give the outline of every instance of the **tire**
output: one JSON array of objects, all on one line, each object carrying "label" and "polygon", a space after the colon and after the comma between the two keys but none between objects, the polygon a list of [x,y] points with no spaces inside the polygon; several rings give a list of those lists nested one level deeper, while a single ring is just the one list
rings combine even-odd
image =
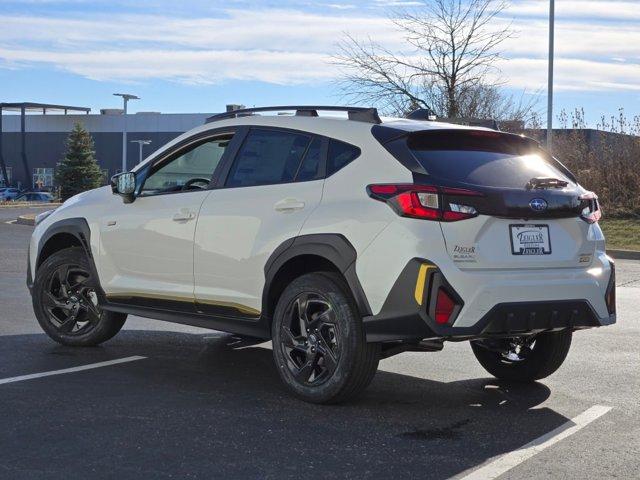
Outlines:
[{"label": "tire", "polygon": [[273,356],[279,375],[289,391],[304,401],[321,404],[340,403],[354,398],[366,388],[374,377],[379,362],[380,345],[366,342],[361,318],[348,287],[339,275],[328,272],[315,272],[298,277],[287,286],[278,300],[272,324]]},{"label": "tire", "polygon": [[547,332],[535,336],[535,342],[531,348],[526,350],[527,354],[520,359],[507,358],[504,352],[496,351],[495,347],[503,348],[514,339],[507,339],[493,342],[489,344],[483,341],[471,341],[472,349],[480,364],[491,374],[499,379],[516,382],[532,382],[547,377],[556,371],[563,363],[569,351],[572,338],[572,331],[566,330],[557,332]]},{"label": "tire", "polygon": [[120,331],[126,319],[126,314],[105,311],[100,308],[97,295],[98,281],[91,276],[92,269],[84,249],[77,247],[73,247],[56,252],[46,259],[38,269],[32,292],[32,300],[35,315],[44,332],[52,339],[61,344],[71,346],[95,346],[110,339]]}]

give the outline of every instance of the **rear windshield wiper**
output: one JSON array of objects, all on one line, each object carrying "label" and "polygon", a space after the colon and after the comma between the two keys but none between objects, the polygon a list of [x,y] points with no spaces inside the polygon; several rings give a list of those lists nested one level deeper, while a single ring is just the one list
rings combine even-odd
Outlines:
[{"label": "rear windshield wiper", "polygon": [[563,188],[567,186],[568,182],[556,178],[550,177],[537,177],[530,179],[526,186],[527,190],[534,189],[557,188]]}]

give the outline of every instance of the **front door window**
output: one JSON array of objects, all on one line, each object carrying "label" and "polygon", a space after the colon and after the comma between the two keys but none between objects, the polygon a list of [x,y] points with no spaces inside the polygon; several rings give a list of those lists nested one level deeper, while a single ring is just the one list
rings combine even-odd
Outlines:
[{"label": "front door window", "polygon": [[183,191],[207,189],[213,174],[231,140],[231,136],[224,136],[201,143],[154,167],[151,173],[145,181],[140,193],[143,196],[153,195]]}]

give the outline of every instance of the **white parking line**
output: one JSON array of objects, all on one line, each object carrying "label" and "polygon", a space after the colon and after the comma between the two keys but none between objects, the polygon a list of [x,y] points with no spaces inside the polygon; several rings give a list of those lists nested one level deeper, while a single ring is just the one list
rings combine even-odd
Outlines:
[{"label": "white parking line", "polygon": [[0,379],[0,385],[10,383],[39,378],[70,373],[104,367],[139,360],[147,358],[143,356],[132,356],[129,357],[85,365],[58,370],[25,375]]},{"label": "white parking line", "polygon": [[495,479],[501,475],[554,444],[570,436],[605,414],[610,411],[612,407],[606,406],[596,405],[555,429],[530,442],[517,450],[510,452],[487,464],[473,471],[466,475],[456,476],[459,480],[488,480]]}]

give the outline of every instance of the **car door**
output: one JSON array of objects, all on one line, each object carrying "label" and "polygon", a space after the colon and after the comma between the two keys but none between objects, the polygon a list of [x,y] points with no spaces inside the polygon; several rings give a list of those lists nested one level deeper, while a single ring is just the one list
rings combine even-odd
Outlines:
[{"label": "car door", "polygon": [[213,192],[208,188],[234,134],[231,130],[203,138],[200,137],[177,148],[155,161],[147,168],[139,172],[140,181],[134,202],[127,204],[120,201],[114,202],[113,208],[102,218],[99,260],[102,285],[109,299],[116,302],[143,304],[152,299],[151,306],[176,308],[193,307],[193,243],[197,219],[202,203]]},{"label": "car door", "polygon": [[326,140],[308,133],[280,129],[250,128],[234,160],[228,164],[224,183],[203,202],[195,236],[194,269],[196,305],[200,312],[256,317],[260,315],[264,276],[264,266],[268,258],[280,244],[297,236],[305,221],[320,202],[323,188],[323,154],[326,150]]}]

